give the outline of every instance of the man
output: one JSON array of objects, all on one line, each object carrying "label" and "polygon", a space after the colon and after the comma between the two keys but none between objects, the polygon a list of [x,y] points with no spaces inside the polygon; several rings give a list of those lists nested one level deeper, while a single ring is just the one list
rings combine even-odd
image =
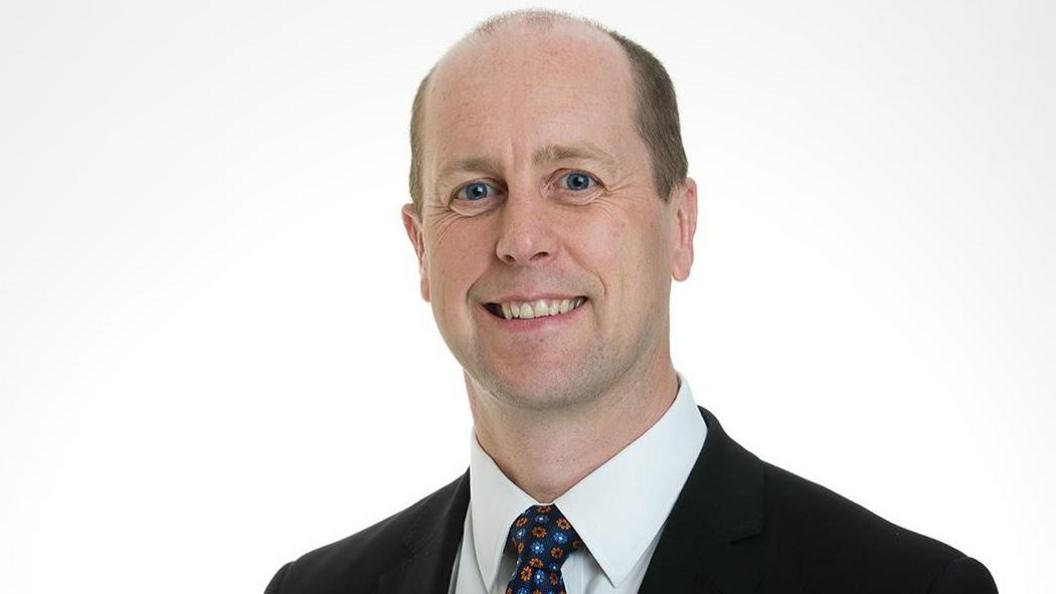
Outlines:
[{"label": "man", "polygon": [[403,220],[419,261],[422,297],[431,304],[440,332],[462,367],[474,425],[470,472],[410,508],[360,533],[305,555],[279,570],[267,593],[435,593],[586,594],[646,592],[996,592],[986,567],[949,546],[897,527],[830,491],[761,461],[734,442],[707,410],[699,408],[670,360],[668,307],[671,282],[690,275],[696,219],[696,186],[686,173],[674,93],[662,65],[635,43],[595,25],[561,15],[535,11],[499,16],[471,33],[443,57],[421,84],[412,115],[411,203],[403,207]]}]

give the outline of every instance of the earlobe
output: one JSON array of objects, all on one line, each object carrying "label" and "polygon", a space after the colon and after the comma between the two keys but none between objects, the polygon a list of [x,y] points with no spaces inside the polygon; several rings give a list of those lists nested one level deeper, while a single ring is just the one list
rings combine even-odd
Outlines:
[{"label": "earlobe", "polygon": [[672,268],[672,277],[679,282],[688,279],[694,258],[693,243],[696,229],[697,213],[697,187],[695,181],[691,178],[687,177],[671,199],[678,200],[675,215],[675,227],[673,235]]},{"label": "earlobe", "polygon": [[402,207],[401,214],[405,230],[414,248],[419,265],[420,283],[420,289],[422,297],[426,302],[430,302],[430,294],[427,262],[420,218],[413,204],[409,203]]}]

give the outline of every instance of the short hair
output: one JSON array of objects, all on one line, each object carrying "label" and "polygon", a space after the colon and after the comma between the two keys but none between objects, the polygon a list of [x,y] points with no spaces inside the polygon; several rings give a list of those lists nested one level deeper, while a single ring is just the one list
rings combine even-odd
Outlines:
[{"label": "short hair", "polygon": [[[467,37],[478,35],[489,35],[511,21],[548,28],[558,20],[582,23],[607,35],[621,46],[630,62],[632,78],[637,96],[635,120],[637,131],[649,151],[655,188],[661,200],[666,201],[675,187],[684,180],[687,174],[688,164],[681,136],[676,96],[672,82],[662,63],[650,52],[632,40],[595,22],[556,11],[532,9],[503,13],[490,18],[476,27]],[[419,83],[413,102],[410,127],[411,159],[409,178],[409,187],[415,211],[421,215],[423,194],[422,175],[423,141],[421,135],[425,98],[431,78],[436,68],[435,64]]]}]

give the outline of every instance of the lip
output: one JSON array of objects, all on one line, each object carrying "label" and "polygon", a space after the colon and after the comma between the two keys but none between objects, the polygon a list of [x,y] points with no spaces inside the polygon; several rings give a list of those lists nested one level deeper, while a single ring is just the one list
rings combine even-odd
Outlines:
[{"label": "lip", "polygon": [[483,303],[489,303],[534,302],[540,300],[555,300],[574,299],[580,297],[586,297],[586,295],[578,294],[567,294],[545,293],[528,296],[522,294],[506,295],[497,297],[489,298],[483,301]]}]

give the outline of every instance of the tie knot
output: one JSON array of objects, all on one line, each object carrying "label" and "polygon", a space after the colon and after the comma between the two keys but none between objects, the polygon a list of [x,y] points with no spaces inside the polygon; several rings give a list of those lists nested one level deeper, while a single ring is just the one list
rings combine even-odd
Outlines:
[{"label": "tie knot", "polygon": [[549,580],[549,572],[558,572],[569,554],[582,548],[583,544],[573,526],[554,505],[533,505],[515,519],[510,530],[510,541],[518,558],[517,566],[524,575],[524,581],[535,581],[535,577]]}]

